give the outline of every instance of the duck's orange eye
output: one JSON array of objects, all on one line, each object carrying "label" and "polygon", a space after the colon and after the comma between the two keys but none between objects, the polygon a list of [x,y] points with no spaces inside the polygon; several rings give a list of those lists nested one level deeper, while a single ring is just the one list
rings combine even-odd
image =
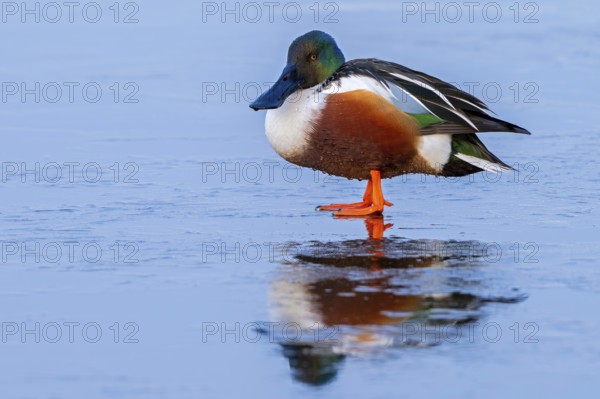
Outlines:
[{"label": "duck's orange eye", "polygon": [[317,59],[317,55],[313,54],[310,55],[310,60],[312,61],[316,61]]}]

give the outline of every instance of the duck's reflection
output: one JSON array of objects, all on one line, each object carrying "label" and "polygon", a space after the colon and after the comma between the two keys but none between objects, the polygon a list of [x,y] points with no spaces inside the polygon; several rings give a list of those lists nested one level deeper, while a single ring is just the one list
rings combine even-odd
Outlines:
[{"label": "duck's reflection", "polygon": [[369,239],[344,241],[335,243],[314,242],[299,247],[293,261],[287,262],[270,286],[269,299],[272,320],[282,327],[275,333],[296,380],[315,385],[325,384],[334,378],[343,359],[348,355],[366,355],[388,347],[437,345],[444,341],[455,342],[462,332],[460,327],[478,319],[482,305],[490,301],[513,302],[520,300],[521,296],[509,297],[485,296],[485,287],[477,279],[476,266],[481,265],[481,243],[472,241],[409,240],[398,238],[383,239],[383,232],[392,225],[385,224],[382,217],[365,219]]}]

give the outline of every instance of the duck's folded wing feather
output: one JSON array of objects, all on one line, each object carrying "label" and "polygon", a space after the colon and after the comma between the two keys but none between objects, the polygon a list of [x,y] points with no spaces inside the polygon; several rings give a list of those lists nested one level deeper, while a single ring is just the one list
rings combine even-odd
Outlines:
[{"label": "duck's folded wing feather", "polygon": [[323,86],[326,90],[345,91],[364,89],[372,91],[386,98],[401,110],[415,117],[422,126],[421,135],[438,134],[459,134],[483,132],[510,132],[530,134],[526,129],[490,116],[488,107],[479,99],[446,82],[424,73],[412,70],[401,65],[376,59],[359,59],[346,62]]}]

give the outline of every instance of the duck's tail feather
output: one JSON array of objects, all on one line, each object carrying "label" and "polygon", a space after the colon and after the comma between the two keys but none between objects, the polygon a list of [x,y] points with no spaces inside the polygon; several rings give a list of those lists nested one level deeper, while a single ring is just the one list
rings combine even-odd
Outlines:
[{"label": "duck's tail feather", "polygon": [[483,171],[488,171],[496,173],[500,173],[503,171],[512,171],[513,169],[488,150],[478,137],[474,134],[457,134],[452,137],[452,149],[450,158],[443,169],[443,175],[448,176],[462,176]]}]

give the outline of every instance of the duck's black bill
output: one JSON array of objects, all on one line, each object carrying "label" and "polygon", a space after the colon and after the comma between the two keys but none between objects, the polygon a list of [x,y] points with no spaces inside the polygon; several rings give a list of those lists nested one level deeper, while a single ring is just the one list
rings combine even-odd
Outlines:
[{"label": "duck's black bill", "polygon": [[297,71],[295,65],[287,65],[284,69],[282,74],[275,84],[267,91],[250,104],[251,108],[257,111],[259,110],[279,108],[289,96],[295,92],[299,87],[299,81],[297,75]]}]

